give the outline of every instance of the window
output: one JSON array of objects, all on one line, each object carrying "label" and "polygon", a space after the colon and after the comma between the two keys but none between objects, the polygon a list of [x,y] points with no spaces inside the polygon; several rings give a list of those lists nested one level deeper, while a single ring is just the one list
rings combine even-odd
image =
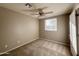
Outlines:
[{"label": "window", "polygon": [[57,31],[57,18],[52,18],[54,19],[49,19],[45,20],[45,31]]}]

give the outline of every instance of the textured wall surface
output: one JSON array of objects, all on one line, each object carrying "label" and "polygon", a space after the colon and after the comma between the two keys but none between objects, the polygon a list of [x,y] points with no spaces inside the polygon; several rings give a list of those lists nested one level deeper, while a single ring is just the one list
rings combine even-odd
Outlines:
[{"label": "textured wall surface", "polygon": [[0,53],[7,51],[16,47],[25,44],[23,43],[28,43],[39,38],[39,30],[38,32],[39,29],[38,24],[39,26],[38,20],[34,18],[30,17],[29,16],[18,13],[5,8],[0,7]]},{"label": "textured wall surface", "polygon": [[40,33],[39,31],[40,35],[40,38],[47,39],[53,41],[54,40],[59,42],[63,42],[67,44],[69,43],[69,37],[68,39],[69,35],[68,37],[69,33],[69,15],[59,15],[61,16],[56,16],[51,18],[47,18],[50,19],[57,18],[57,31],[45,31],[45,20],[47,19],[40,19],[39,21]]}]

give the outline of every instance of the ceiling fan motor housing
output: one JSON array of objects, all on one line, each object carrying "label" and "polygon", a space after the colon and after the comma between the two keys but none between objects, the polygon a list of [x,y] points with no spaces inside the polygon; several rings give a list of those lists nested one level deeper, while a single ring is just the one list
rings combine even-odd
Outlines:
[{"label": "ceiling fan motor housing", "polygon": [[24,5],[30,8],[33,6],[29,3],[27,3]]},{"label": "ceiling fan motor housing", "polygon": [[39,9],[39,15],[43,15],[44,13],[42,9]]}]

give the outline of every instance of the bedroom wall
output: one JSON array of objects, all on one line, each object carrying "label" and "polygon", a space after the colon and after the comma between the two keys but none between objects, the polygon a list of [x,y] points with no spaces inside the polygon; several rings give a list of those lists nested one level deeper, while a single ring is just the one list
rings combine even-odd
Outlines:
[{"label": "bedroom wall", "polygon": [[40,38],[43,39],[51,40],[53,42],[54,41],[66,44],[70,45],[69,44],[69,15],[61,15],[57,16],[54,17],[48,18],[49,19],[57,18],[57,31],[45,31],[45,22],[43,22],[47,19],[41,19],[40,18],[39,23],[40,31],[39,29],[40,33],[39,31],[40,35]]},{"label": "bedroom wall", "polygon": [[18,13],[14,11],[12,11],[8,9],[0,7],[0,54],[4,53],[5,52],[20,46],[24,44],[26,44],[35,40],[39,38],[39,26],[38,28],[39,23],[38,20],[32,17]]}]

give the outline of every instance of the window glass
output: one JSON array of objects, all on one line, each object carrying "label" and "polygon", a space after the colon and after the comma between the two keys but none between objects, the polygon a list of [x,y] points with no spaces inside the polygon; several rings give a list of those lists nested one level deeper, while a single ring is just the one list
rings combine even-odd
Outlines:
[{"label": "window glass", "polygon": [[52,18],[54,19],[49,19],[45,20],[45,31],[57,31],[57,18]]}]

